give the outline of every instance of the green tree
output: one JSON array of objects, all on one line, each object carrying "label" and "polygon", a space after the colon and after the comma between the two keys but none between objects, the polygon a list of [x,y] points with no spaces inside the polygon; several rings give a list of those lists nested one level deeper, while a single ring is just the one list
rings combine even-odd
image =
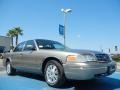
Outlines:
[{"label": "green tree", "polygon": [[13,47],[13,39],[15,36],[15,32],[12,28],[11,31],[10,29],[6,35],[12,38],[11,39],[12,46],[11,46],[13,50],[14,45]]},{"label": "green tree", "polygon": [[7,36],[11,37],[12,38],[11,43],[12,41],[12,50],[14,46],[13,44],[14,36],[16,39],[16,46],[18,43],[18,37],[19,35],[23,35],[23,31],[20,27],[16,27],[14,28],[9,30],[7,34]]},{"label": "green tree", "polygon": [[23,31],[20,27],[16,27],[12,30],[14,30],[16,39],[16,46],[18,43],[18,39],[19,35],[23,35]]}]

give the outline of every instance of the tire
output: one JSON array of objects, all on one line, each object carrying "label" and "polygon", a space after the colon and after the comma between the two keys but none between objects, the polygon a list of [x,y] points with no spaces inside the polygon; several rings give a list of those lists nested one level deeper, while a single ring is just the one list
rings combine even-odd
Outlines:
[{"label": "tire", "polygon": [[12,64],[8,61],[6,64],[6,73],[9,75],[14,75],[16,71],[11,65]]},{"label": "tire", "polygon": [[59,87],[63,85],[65,82],[65,78],[64,71],[62,65],[58,62],[54,60],[50,60],[52,61],[48,61],[45,67],[44,73],[45,79],[45,80],[49,86],[55,87]]}]

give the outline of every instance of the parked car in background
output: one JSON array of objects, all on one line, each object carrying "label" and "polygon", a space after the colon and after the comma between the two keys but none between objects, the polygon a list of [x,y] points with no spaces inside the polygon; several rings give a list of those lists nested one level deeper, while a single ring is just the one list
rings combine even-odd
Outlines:
[{"label": "parked car in background", "polygon": [[10,75],[15,74],[16,70],[18,70],[30,72],[44,75],[46,81],[48,85],[55,87],[59,87],[59,86],[63,85],[66,79],[81,80],[85,80],[92,79],[98,77],[104,77],[112,74],[116,69],[116,62],[112,60],[112,59],[108,54],[101,52],[86,50],[77,50],[66,47],[60,43],[56,41],[40,39],[34,39],[36,40],[31,40],[25,41],[17,45],[13,52],[7,53],[4,54],[4,58],[3,62],[6,67],[7,74]]},{"label": "parked car in background", "polygon": [[3,53],[5,48],[4,46],[0,46],[0,59],[4,58],[3,57]]}]

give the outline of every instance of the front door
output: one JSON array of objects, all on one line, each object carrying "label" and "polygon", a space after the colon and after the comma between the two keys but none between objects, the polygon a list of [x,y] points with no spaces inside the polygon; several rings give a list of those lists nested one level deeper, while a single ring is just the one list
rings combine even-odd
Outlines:
[{"label": "front door", "polygon": [[40,68],[40,62],[39,64],[40,60],[40,55],[39,55],[34,41],[32,40],[28,40],[30,41],[27,41],[23,50],[22,55],[22,61],[23,65],[25,68],[26,69],[30,71],[32,70],[33,71],[39,70]]}]

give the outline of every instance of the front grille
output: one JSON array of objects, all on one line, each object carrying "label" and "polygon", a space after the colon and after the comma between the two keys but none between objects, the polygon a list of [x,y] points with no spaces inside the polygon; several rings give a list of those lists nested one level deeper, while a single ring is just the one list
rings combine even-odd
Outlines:
[{"label": "front grille", "polygon": [[109,56],[106,54],[96,54],[96,57],[99,62],[109,62],[110,60]]}]

